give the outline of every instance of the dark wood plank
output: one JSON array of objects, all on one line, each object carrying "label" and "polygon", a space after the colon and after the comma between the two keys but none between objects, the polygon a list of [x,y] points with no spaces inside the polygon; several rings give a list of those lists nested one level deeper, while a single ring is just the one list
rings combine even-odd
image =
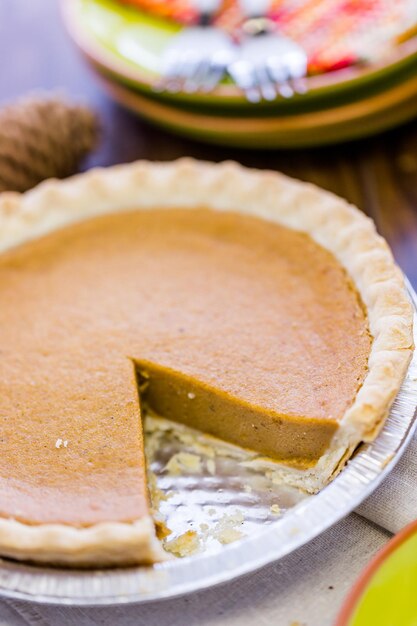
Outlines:
[{"label": "dark wood plank", "polygon": [[379,230],[388,240],[398,261],[417,288],[417,121],[378,137],[357,142],[323,149],[295,151],[254,151],[213,147],[183,139],[151,126],[122,109],[101,92],[93,77],[67,37],[60,18],[58,0],[1,0],[0,9],[0,102],[8,101],[33,90],[58,90],[75,99],[85,100],[97,109],[102,119],[104,132],[102,144],[87,165],[106,165],[141,158],[156,160],[169,160],[185,155],[216,161],[234,159],[250,166],[280,170],[288,174],[317,184],[343,196],[373,217]]}]

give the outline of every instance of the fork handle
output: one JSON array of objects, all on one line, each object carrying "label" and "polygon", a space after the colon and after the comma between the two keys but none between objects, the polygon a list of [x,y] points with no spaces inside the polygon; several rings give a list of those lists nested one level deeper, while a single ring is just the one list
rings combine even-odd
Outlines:
[{"label": "fork handle", "polygon": [[199,14],[199,24],[203,26],[209,25],[212,21],[214,16],[220,8],[223,0],[191,0],[191,4],[193,8],[197,10]]},{"label": "fork handle", "polygon": [[239,0],[239,5],[246,19],[257,18],[265,18],[272,4],[271,0]]}]

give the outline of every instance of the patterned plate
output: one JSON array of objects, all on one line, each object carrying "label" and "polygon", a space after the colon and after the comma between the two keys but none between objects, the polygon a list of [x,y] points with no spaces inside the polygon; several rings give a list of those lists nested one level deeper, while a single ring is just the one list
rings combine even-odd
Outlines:
[{"label": "patterned plate", "polygon": [[[148,95],[159,76],[159,63],[164,48],[181,27],[176,24],[122,5],[114,0],[62,0],[65,20],[70,33],[76,44],[87,58],[112,78]],[[308,91],[305,95],[297,95],[289,100],[281,98],[272,103],[263,103],[255,107],[256,115],[269,111],[290,112],[308,108],[320,108],[331,103],[344,103],[365,93],[370,93],[384,85],[388,86],[402,80],[404,73],[415,72],[417,65],[417,38],[413,38],[395,47],[383,61],[367,66],[355,66],[324,74],[312,76],[307,79]],[[224,82],[211,94],[152,94],[155,98],[178,103],[204,107],[254,109],[231,82]]]},{"label": "patterned plate", "polygon": [[199,108],[188,109],[154,99],[109,79],[106,75],[99,74],[101,84],[114,100],[152,122],[173,132],[203,141],[216,144],[249,148],[298,148],[329,144],[363,137],[377,133],[417,116],[417,72],[406,80],[388,90],[357,101],[316,111],[269,115],[257,117],[245,115],[246,111],[241,111],[239,115],[207,114]]}]

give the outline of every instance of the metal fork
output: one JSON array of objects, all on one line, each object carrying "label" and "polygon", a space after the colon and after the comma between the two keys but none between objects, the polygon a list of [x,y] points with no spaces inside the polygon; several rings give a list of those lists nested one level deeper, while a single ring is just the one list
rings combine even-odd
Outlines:
[{"label": "metal fork", "polygon": [[221,4],[221,0],[193,0],[193,4],[199,13],[199,25],[185,28],[176,36],[172,40],[164,52],[161,65],[162,78],[154,89],[161,91],[166,90],[172,93],[183,91],[190,93],[199,91],[208,92],[212,91],[225,75],[227,68],[233,61],[236,55],[236,48],[229,36],[219,28],[212,25],[213,19]]},{"label": "metal fork", "polygon": [[258,102],[263,100],[273,101],[279,94],[287,99],[297,92],[302,93],[306,91],[305,83],[303,79],[307,72],[307,56],[304,50],[293,41],[277,33],[275,24],[265,16],[270,4],[270,0],[239,0],[247,19],[242,28],[243,35],[240,42],[239,53],[228,66],[228,72],[237,85],[244,93],[249,102]]}]

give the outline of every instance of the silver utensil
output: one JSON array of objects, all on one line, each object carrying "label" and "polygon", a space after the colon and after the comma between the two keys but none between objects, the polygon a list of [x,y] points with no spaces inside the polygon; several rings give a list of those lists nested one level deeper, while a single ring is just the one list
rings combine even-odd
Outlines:
[{"label": "silver utensil", "polygon": [[266,17],[270,0],[240,0],[240,4],[247,18],[242,28],[242,34],[238,54],[228,66],[228,73],[250,102],[258,102],[262,100],[272,101],[279,95],[289,99],[296,92],[303,93],[307,90],[303,79],[307,72],[307,56],[304,50],[296,43],[290,39],[279,34],[274,23]]},{"label": "silver utensil", "polygon": [[192,93],[199,91],[206,92],[212,91],[225,75],[227,68],[236,56],[236,48],[229,36],[219,28],[213,26],[213,19],[221,4],[221,0],[193,0],[193,4],[198,11],[200,16],[198,25],[184,29],[176,36],[172,40],[164,52],[161,65],[161,71],[162,77],[156,87],[157,90],[175,93],[182,91]]}]

